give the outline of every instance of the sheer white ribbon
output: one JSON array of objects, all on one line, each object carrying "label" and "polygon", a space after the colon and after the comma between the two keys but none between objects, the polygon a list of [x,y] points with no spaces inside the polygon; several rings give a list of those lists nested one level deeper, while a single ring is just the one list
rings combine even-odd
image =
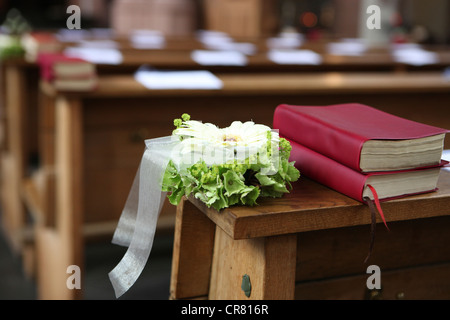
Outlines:
[{"label": "sheer white ribbon", "polygon": [[128,247],[128,249],[124,256],[117,266],[109,273],[109,277],[114,289],[117,298],[124,294],[135,282],[140,275],[146,264],[152,248],[158,217],[165,198],[166,193],[161,191],[162,178],[168,163],[170,161],[172,150],[179,143],[169,136],[145,141],[146,147],[140,165],[118,224],[113,237],[112,243],[123,246]]}]

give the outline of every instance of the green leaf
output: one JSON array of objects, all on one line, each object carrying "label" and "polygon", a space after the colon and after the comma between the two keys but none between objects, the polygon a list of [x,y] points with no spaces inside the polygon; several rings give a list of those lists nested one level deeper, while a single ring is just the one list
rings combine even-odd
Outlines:
[{"label": "green leaf", "polygon": [[203,193],[204,192],[199,191],[195,193],[194,192],[194,197],[197,199],[201,200],[202,202],[206,203],[208,200],[207,196]]},{"label": "green leaf", "polygon": [[224,180],[224,187],[226,191],[225,195],[230,196],[234,194],[237,194],[242,192],[242,190],[246,188],[246,186],[243,181],[244,179],[242,175],[238,175],[235,171],[229,170],[227,172],[223,174]]},{"label": "green leaf", "polygon": [[236,205],[236,204],[240,203],[240,198],[239,194],[234,194],[230,196],[228,196],[228,206]]},{"label": "green leaf", "polygon": [[184,188],[177,188],[179,189],[175,189],[168,197],[169,202],[174,205],[178,205],[182,198],[185,193],[184,190]]},{"label": "green leaf", "polygon": [[197,187],[198,182],[195,178],[187,176],[181,176],[183,186],[184,186],[186,196],[190,195]]},{"label": "green leaf", "polygon": [[279,198],[283,196],[284,194],[284,192],[279,192],[272,189],[261,189],[260,196],[262,197]]},{"label": "green leaf", "polygon": [[255,176],[258,180],[262,187],[263,186],[271,186],[275,184],[277,182],[270,178],[270,176],[259,173],[255,174]]},{"label": "green leaf", "polygon": [[259,196],[260,192],[259,188],[252,186],[253,187],[248,187],[249,191],[244,194],[241,198],[242,203],[245,205],[252,206],[256,205],[256,201]]},{"label": "green leaf", "polygon": [[178,187],[181,183],[181,177],[177,171],[172,161],[170,161],[167,166],[163,176],[162,183],[162,191],[171,191],[172,188]]},{"label": "green leaf", "polygon": [[294,162],[289,163],[289,164],[286,176],[286,180],[291,181],[297,181],[300,177],[300,173],[298,169],[294,167]]},{"label": "green leaf", "polygon": [[214,208],[218,211],[229,206],[227,199],[224,195],[222,191],[220,190],[218,190],[218,193],[219,197],[212,205],[213,209]]}]

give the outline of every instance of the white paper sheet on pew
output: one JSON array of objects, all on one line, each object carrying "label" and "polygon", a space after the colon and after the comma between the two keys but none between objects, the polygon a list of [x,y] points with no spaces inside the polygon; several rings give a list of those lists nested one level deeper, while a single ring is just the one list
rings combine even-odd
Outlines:
[{"label": "white paper sheet on pew", "polygon": [[114,38],[114,31],[110,28],[101,28],[79,29],[69,29],[63,28],[65,29],[59,29],[56,36],[60,42],[79,42],[83,40],[94,40],[92,39],[101,40],[106,40]]},{"label": "white paper sheet on pew", "polygon": [[191,52],[191,58],[196,62],[201,65],[209,65],[209,66],[213,65],[236,66],[244,66],[248,63],[247,58],[243,53],[235,51],[221,50],[195,50]]},{"label": "white paper sheet on pew", "polygon": [[85,60],[95,64],[106,64],[117,65],[122,63],[123,59],[122,53],[118,50],[113,48],[101,48],[79,47],[69,47],[64,50],[64,54],[73,57],[77,57]]},{"label": "white paper sheet on pew", "polygon": [[268,52],[268,58],[274,62],[278,64],[289,64],[312,65],[317,65],[321,64],[322,60],[321,56],[315,52],[310,50],[291,50],[273,49]]},{"label": "white paper sheet on pew", "polygon": [[121,46],[116,41],[107,39],[101,40],[88,40],[84,39],[79,41],[78,44],[79,47],[88,48],[92,48],[111,49],[117,49]]},{"label": "white paper sheet on pew", "polygon": [[204,44],[205,48],[209,49],[210,50],[231,51],[239,52],[246,55],[253,55],[255,54],[257,50],[256,46],[252,43],[246,42],[233,42],[235,41],[227,42],[221,42],[217,41],[219,42],[207,43]]},{"label": "white paper sheet on pew", "polygon": [[327,45],[327,50],[329,54],[337,55],[352,56],[360,56],[364,54],[367,50],[367,46],[361,39],[357,39],[345,38],[338,42],[332,42]]},{"label": "white paper sheet on pew", "polygon": [[419,66],[431,64],[435,64],[439,62],[439,56],[434,52],[428,51],[423,49],[415,45],[410,46],[397,46],[392,48],[392,54],[396,62],[398,62],[412,65]]},{"label": "white paper sheet on pew", "polygon": [[55,35],[60,42],[78,42],[82,40],[88,39],[91,35],[91,32],[87,30],[83,29],[72,29],[74,30],[68,29],[60,29]]},{"label": "white paper sheet on pew", "polygon": [[207,46],[212,46],[219,45],[222,43],[226,43],[233,42],[233,39],[227,33],[219,31],[205,30],[200,30],[196,32],[196,38],[203,44]]},{"label": "white paper sheet on pew", "polygon": [[135,79],[147,88],[150,89],[183,89],[214,90],[221,89],[223,85],[222,81],[210,72],[205,70],[183,71],[164,71],[140,70],[135,73]]},{"label": "white paper sheet on pew", "polygon": [[155,30],[133,30],[130,36],[130,42],[133,47],[137,49],[162,49],[166,46],[166,41],[165,37],[161,31]]},{"label": "white paper sheet on pew", "polygon": [[280,35],[276,37],[272,37],[266,40],[266,44],[268,48],[273,49],[294,49],[298,48],[302,45],[304,41],[304,37],[302,34],[296,33],[281,33]]},{"label": "white paper sheet on pew", "polygon": [[213,31],[201,30],[196,33],[197,41],[201,42],[206,49],[212,50],[235,51],[240,52],[246,55],[252,55],[256,53],[257,49],[255,44],[248,42],[235,42],[233,38],[228,35],[227,33],[218,31]]}]

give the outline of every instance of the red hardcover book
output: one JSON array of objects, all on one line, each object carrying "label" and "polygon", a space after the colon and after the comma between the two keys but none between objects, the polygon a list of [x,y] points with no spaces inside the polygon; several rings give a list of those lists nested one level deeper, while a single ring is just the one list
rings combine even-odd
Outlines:
[{"label": "red hardcover book", "polygon": [[279,130],[280,135],[299,143],[356,171],[367,172],[404,170],[437,165],[440,163],[445,135],[449,130],[436,127],[416,122],[396,116],[362,104],[352,103],[346,104],[323,106],[297,106],[284,104],[277,107],[274,114],[274,128]]},{"label": "red hardcover book", "polygon": [[416,194],[431,192],[436,190],[441,166],[449,163],[443,160],[436,166],[429,167],[418,169],[405,170],[388,172],[377,172],[365,174],[354,170],[334,160],[312,150],[294,141],[288,139],[292,147],[290,161],[295,161],[295,165],[303,175],[331,188],[356,200],[364,203],[364,196],[374,200],[373,194],[368,185],[371,185],[376,191],[379,200],[386,200]]},{"label": "red hardcover book", "polygon": [[61,53],[43,53],[38,56],[38,63],[40,66],[41,74],[41,78],[47,81],[52,81],[56,79],[71,79],[82,80],[84,79],[88,80],[96,76],[96,70],[95,65],[82,59],[73,57],[69,57]]}]

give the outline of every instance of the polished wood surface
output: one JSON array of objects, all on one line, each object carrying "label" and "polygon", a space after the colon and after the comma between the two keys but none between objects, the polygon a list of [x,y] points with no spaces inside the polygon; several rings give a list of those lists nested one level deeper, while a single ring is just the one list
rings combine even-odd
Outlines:
[{"label": "polished wood surface", "polygon": [[[101,76],[98,88],[90,92],[64,92],[67,96],[97,98],[108,96],[112,97],[125,95],[142,96],[165,96],[169,95],[188,96],[212,96],[235,95],[272,95],[276,94],[283,95],[302,95],[326,93],[339,94],[356,93],[409,93],[450,92],[450,80],[440,73],[436,72],[406,73],[402,72],[396,73],[343,73],[328,72],[324,73],[298,73],[294,74],[276,73],[250,74],[245,73],[225,74],[215,74],[223,83],[223,89],[213,90],[155,89],[148,89],[138,82],[132,76],[124,75]],[[48,83],[42,83],[42,88],[48,94],[54,95],[58,92]]]}]

